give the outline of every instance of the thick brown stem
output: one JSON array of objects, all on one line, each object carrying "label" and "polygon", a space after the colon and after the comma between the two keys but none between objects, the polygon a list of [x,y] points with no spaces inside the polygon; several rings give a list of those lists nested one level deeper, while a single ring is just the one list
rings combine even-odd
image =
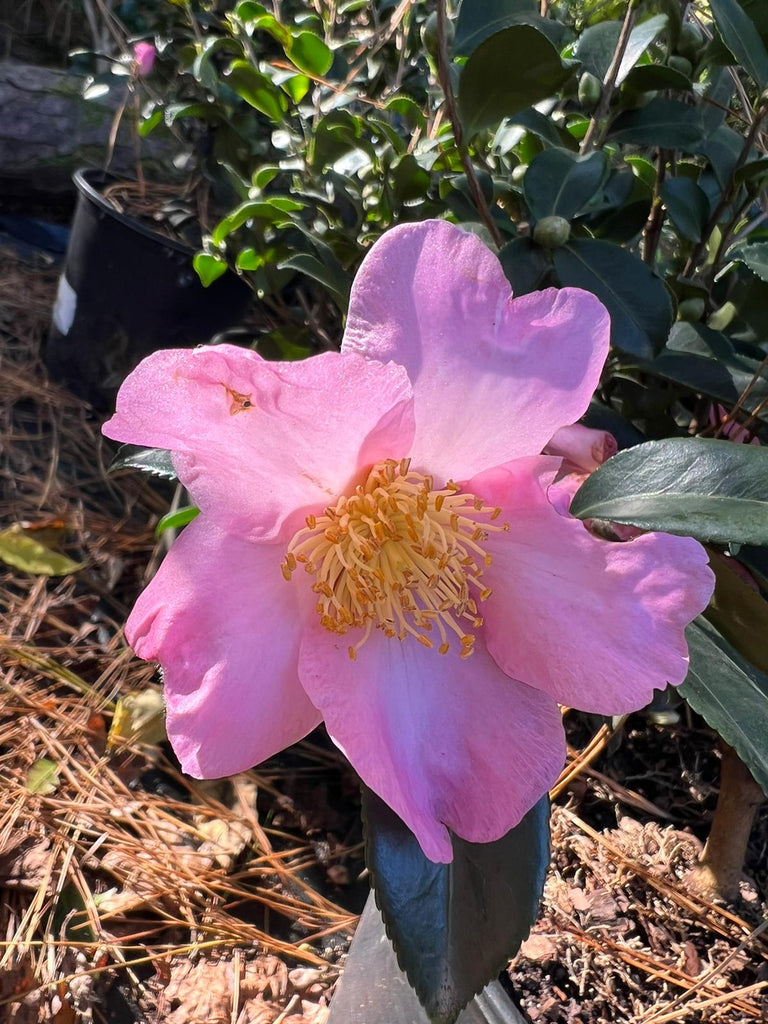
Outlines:
[{"label": "thick brown stem", "polygon": [[756,810],[767,798],[733,748],[723,744],[719,795],[710,833],[702,854],[699,867],[693,874],[692,880],[698,889],[706,890],[729,901],[738,899],[747,847]]}]

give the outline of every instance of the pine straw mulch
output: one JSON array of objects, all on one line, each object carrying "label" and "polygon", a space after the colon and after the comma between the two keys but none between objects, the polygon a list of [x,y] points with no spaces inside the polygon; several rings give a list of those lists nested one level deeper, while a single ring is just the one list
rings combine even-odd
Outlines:
[{"label": "pine straw mulch", "polygon": [[[108,450],[87,407],[47,381],[37,358],[55,292],[55,273],[0,255],[0,530],[21,522],[32,536],[58,545],[83,568],[63,578],[35,576],[2,565],[0,712],[0,1018],[21,1024],[324,1024],[338,969],[365,894],[355,780],[320,735],[256,770],[219,783],[198,783],[181,775],[165,742],[137,743],[115,731],[115,715],[129,694],[150,719],[159,691],[155,672],[128,652],[120,631],[132,602],[163,556],[153,528],[174,497],[172,487],[134,473],[107,475]],[[683,874],[695,858],[717,779],[712,737],[704,730],[661,731],[639,721],[616,752],[611,729],[572,723],[572,752],[557,791],[561,795],[553,813],[553,860],[540,919],[509,972],[519,1002],[532,1021],[643,1024],[708,1021],[736,1024],[763,1019],[768,1006],[768,943],[758,904],[768,888],[768,813],[761,814],[747,867],[758,885],[751,901],[734,908],[711,905],[686,889]],[[42,762],[49,774],[34,779]]]}]

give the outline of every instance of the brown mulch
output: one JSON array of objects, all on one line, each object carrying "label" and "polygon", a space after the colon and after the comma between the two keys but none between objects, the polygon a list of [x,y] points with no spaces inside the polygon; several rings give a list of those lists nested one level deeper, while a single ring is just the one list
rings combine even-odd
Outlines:
[{"label": "brown mulch", "polygon": [[[175,496],[174,485],[133,473],[107,473],[112,453],[88,407],[48,381],[38,359],[55,293],[56,273],[0,253],[0,531],[14,526],[71,557],[81,568],[67,576],[39,576],[0,564],[0,1020],[23,1024],[219,1024],[322,1024],[365,890],[355,778],[320,733],[257,770],[217,783],[198,783],[181,775],[154,713],[160,686],[154,669],[131,656],[121,632],[128,610],[166,550],[153,529]],[[760,813],[746,867],[754,882],[734,908],[710,904],[685,887],[685,872],[695,862],[718,791],[714,737],[694,721],[664,730],[635,717],[620,731],[570,715],[571,756],[553,808],[553,860],[539,921],[508,973],[519,1003],[531,1021],[648,1024],[681,1021],[737,1024],[764,1019],[768,1008],[768,932],[762,924],[761,901],[768,895],[768,810]],[[135,733],[116,723],[138,713]]]}]

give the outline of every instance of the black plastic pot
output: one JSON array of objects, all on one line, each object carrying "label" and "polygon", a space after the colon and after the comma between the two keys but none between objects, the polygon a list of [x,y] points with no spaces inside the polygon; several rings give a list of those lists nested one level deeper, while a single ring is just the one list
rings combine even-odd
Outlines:
[{"label": "black plastic pot", "polygon": [[167,238],[117,211],[100,192],[107,185],[119,179],[105,171],[82,169],[73,174],[78,197],[63,274],[61,278],[44,357],[49,373],[100,409],[111,406],[118,385],[143,357],[160,348],[190,347],[210,340],[213,336],[238,322],[252,296],[248,286],[229,272],[204,289],[192,265],[194,249]]}]

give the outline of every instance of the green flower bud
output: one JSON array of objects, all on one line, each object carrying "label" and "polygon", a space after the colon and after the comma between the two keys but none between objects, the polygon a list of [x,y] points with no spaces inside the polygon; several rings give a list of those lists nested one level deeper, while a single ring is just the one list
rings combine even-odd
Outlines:
[{"label": "green flower bud", "polygon": [[[429,55],[437,60],[439,46],[438,23],[438,17],[436,12],[432,12],[427,18],[421,26],[420,33],[423,46]],[[453,42],[455,34],[453,23],[446,18],[445,25],[446,40],[449,50]]]},{"label": "green flower bud", "polygon": [[687,21],[682,27],[679,35],[676,49],[677,53],[693,62],[697,61],[700,55],[702,49],[705,44],[705,38],[698,26]]},{"label": "green flower bud", "polygon": [[587,109],[592,110],[598,103],[602,93],[602,84],[598,78],[593,74],[589,72],[584,72],[580,77],[578,89],[578,99],[581,105]]},{"label": "green flower bud", "polygon": [[533,238],[536,243],[547,249],[552,249],[560,247],[566,244],[570,236],[570,225],[567,220],[559,216],[548,216],[540,220],[536,225],[533,232]]},{"label": "green flower bud", "polygon": [[700,321],[705,311],[706,306],[704,298],[699,297],[691,297],[680,302],[677,314],[678,320],[692,322],[696,322]]},{"label": "green flower bud", "polygon": [[690,78],[693,72],[693,65],[690,60],[683,56],[677,55],[672,55],[668,58],[667,65],[671,68]]}]

